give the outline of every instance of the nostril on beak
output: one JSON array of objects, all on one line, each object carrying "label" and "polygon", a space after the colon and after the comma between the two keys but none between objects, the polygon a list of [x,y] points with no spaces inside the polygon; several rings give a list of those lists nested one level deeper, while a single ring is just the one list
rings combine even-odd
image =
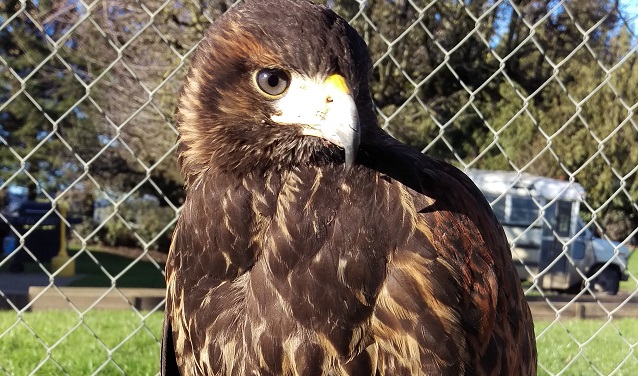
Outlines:
[{"label": "nostril on beak", "polygon": [[331,96],[327,96],[326,99],[326,103],[332,103],[333,101],[332,97]]}]

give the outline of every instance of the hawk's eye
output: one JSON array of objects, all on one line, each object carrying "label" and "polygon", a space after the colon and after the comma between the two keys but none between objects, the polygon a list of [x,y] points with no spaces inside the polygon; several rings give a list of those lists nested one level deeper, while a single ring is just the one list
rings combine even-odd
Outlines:
[{"label": "hawk's eye", "polygon": [[290,77],[288,73],[281,69],[266,68],[257,72],[256,79],[257,86],[268,96],[275,97],[279,96],[287,90],[290,82]]}]

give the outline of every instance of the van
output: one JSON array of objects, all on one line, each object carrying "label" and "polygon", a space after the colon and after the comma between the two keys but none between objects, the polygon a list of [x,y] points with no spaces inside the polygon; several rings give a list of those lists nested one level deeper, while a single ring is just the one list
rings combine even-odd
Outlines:
[{"label": "van", "polygon": [[489,201],[509,240],[514,261],[521,279],[536,283],[542,289],[566,292],[577,292],[586,287],[594,291],[613,295],[617,294],[620,281],[629,279],[626,270],[630,250],[626,246],[608,239],[594,236],[595,225],[593,221],[586,223],[579,217],[580,206],[585,198],[585,192],[582,186],[578,183],[521,173],[500,171],[470,170],[467,173]]}]

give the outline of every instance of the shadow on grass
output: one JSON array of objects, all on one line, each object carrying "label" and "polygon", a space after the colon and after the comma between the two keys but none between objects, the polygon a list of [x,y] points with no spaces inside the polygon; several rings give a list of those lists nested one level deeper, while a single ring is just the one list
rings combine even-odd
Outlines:
[{"label": "shadow on grass", "polygon": [[[118,287],[159,288],[165,288],[165,281],[162,272],[164,265],[160,264],[161,270],[153,263],[143,258],[136,262],[132,259],[94,249],[87,250],[96,260],[90,257],[86,250],[76,258],[76,274],[83,276],[72,283],[71,286],[82,287],[109,287],[114,284]],[[73,256],[77,251],[71,251],[69,255]]]},{"label": "shadow on grass", "polygon": [[[164,265],[158,263],[159,268],[147,257],[142,257],[137,263],[134,258],[113,254],[98,248],[91,247],[83,251],[75,260],[75,273],[79,278],[71,283],[70,286],[81,287],[109,287],[114,284],[118,287],[149,288],[165,288],[165,281],[162,273]],[[51,271],[50,263],[39,264],[34,262],[25,262],[23,273],[40,274],[46,275],[44,269]],[[0,268],[0,272],[8,272],[10,263],[6,263]],[[80,250],[76,248],[69,249],[69,256],[75,256]]]}]

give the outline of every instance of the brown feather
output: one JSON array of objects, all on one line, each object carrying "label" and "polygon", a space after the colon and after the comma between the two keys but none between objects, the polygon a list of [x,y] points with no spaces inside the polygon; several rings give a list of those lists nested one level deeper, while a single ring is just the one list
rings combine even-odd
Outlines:
[{"label": "brown feather", "polygon": [[[431,159],[389,137],[377,125],[367,84],[371,63],[364,42],[345,21],[327,9],[304,1],[280,0],[256,0],[232,9],[217,22],[200,46],[180,98],[178,112],[180,165],[187,185],[187,197],[177,225],[166,268],[167,288],[164,364],[176,364],[183,375],[535,375],[536,355],[531,315],[523,295],[504,234],[485,199],[467,177],[452,166]],[[302,136],[297,128],[270,122],[271,104],[256,94],[250,81],[253,70],[276,65],[312,77],[317,74],[340,73],[352,89],[362,126],[361,143],[355,166],[344,171],[342,150],[313,137]],[[171,374],[167,365],[162,374]]]}]

